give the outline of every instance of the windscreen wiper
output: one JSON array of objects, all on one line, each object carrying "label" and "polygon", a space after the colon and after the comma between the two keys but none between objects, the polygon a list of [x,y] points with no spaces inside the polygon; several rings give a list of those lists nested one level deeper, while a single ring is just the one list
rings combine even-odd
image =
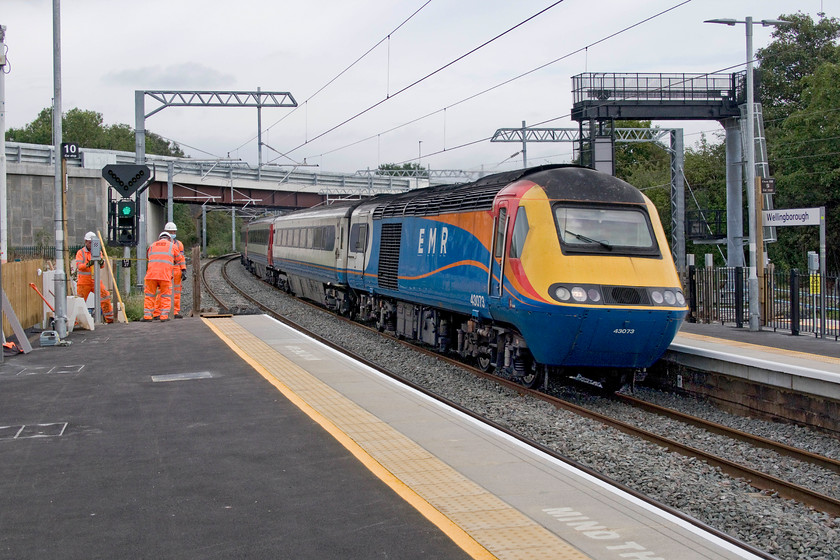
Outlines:
[{"label": "windscreen wiper", "polygon": [[613,246],[605,242],[593,239],[578,233],[566,229],[565,232],[584,242],[598,244],[610,251],[613,250]]}]

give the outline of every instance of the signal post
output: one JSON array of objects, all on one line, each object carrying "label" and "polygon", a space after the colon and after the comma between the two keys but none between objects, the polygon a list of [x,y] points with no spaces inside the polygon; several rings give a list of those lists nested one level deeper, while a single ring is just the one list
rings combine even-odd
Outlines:
[{"label": "signal post", "polygon": [[[125,265],[130,263],[130,248],[138,245],[139,238],[138,200],[132,196],[137,193],[138,197],[148,186],[152,179],[151,171],[147,165],[127,164],[112,164],[104,166],[101,174],[120,198],[113,199],[109,190],[108,217],[108,246],[124,246],[123,268],[127,268],[126,293],[130,292],[130,266]],[[138,261],[144,256],[138,255]]]}]

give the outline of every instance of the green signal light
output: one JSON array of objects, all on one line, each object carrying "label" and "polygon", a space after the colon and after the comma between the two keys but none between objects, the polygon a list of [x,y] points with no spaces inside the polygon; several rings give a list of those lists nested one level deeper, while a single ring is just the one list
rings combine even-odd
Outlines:
[{"label": "green signal light", "polygon": [[117,209],[117,214],[119,218],[134,218],[136,211],[136,206],[134,201],[128,200],[124,200],[118,202]]}]

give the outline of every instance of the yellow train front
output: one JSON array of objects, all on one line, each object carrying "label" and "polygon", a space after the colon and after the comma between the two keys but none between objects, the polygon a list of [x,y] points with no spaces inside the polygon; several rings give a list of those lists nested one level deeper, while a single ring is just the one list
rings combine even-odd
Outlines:
[{"label": "yellow train front", "polygon": [[571,166],[537,171],[505,187],[496,197],[493,208],[494,255],[489,294],[489,311],[495,322],[515,325],[527,343],[528,349],[538,363],[599,380],[606,385],[618,385],[625,371],[647,368],[660,357],[671,342],[688,310],[664,232],[654,205],[638,189],[614,177],[585,168]]}]

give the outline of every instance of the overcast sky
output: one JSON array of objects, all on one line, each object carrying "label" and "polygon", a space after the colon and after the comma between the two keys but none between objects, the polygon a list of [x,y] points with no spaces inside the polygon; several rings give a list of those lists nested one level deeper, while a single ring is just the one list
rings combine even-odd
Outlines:
[{"label": "overcast sky", "polygon": [[[256,0],[65,0],[61,6],[61,83],[64,112],[76,107],[101,113],[106,124],[134,124],[134,90],[221,90],[290,92],[300,107],[262,109],[263,161],[284,164],[308,162],[325,171],[351,172],[385,163],[418,162],[433,169],[502,170],[521,166],[520,144],[489,143],[495,129],[528,125],[577,128],[571,118],[571,77],[584,72],[693,73],[742,70],[746,55],[745,27],[703,24],[709,18],[766,19],[799,12],[812,16],[840,17],[840,0],[567,0],[456,0],[307,0],[299,3]],[[53,101],[53,13],[51,0],[2,0],[0,23],[5,26],[10,72],[5,76],[6,128],[25,126]],[[188,108],[167,108],[147,119],[145,128],[179,143],[187,154],[195,158],[233,157],[257,164],[257,110],[253,108]],[[530,144],[527,149],[529,165],[569,162],[571,144]],[[716,122],[661,122],[660,127],[684,127],[688,146],[721,128]],[[754,26],[754,49],[768,45],[771,29]],[[158,106],[147,97],[146,112]],[[522,22],[519,27],[480,47]]]}]

